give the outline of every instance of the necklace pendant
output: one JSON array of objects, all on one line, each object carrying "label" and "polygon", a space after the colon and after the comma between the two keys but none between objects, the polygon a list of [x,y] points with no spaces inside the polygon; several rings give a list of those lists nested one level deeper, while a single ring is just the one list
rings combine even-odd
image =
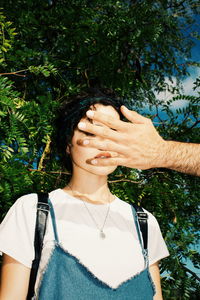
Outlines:
[{"label": "necklace pendant", "polygon": [[106,236],[104,232],[103,231],[103,230],[100,230],[100,236],[103,240]]}]

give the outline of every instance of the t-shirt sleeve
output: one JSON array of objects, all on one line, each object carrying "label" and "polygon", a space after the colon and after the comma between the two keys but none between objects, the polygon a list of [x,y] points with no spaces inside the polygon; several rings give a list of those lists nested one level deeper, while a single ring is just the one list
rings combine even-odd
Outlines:
[{"label": "t-shirt sleeve", "polygon": [[151,265],[160,260],[168,256],[169,256],[169,252],[167,248],[166,244],[164,240],[158,223],[156,219],[151,213],[147,212],[148,214],[148,247],[149,261],[149,265]]},{"label": "t-shirt sleeve", "polygon": [[36,212],[37,194],[29,194],[19,198],[13,205],[8,212],[0,226],[0,251],[10,256],[24,265],[31,268],[32,262],[34,258],[34,237],[36,217]]}]

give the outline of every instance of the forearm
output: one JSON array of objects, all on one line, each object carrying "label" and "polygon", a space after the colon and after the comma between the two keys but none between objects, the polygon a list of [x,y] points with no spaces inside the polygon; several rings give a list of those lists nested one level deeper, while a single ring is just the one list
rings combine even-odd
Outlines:
[{"label": "forearm", "polygon": [[163,300],[161,286],[160,274],[158,262],[155,263],[149,267],[149,269],[151,276],[152,279],[155,287],[155,293],[156,291],[154,298],[153,296],[153,300]]},{"label": "forearm", "polygon": [[163,151],[160,151],[159,163],[161,168],[162,167],[167,168],[181,172],[198,176],[200,176],[200,144],[189,143],[185,143],[170,141],[166,141],[166,142],[163,148]]}]

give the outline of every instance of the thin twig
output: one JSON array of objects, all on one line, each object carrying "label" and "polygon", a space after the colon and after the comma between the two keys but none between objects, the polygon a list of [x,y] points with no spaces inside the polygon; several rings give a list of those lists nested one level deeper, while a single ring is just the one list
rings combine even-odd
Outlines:
[{"label": "thin twig", "polygon": [[143,182],[143,180],[141,181],[136,181],[128,179],[120,179],[118,180],[112,180],[108,181],[108,183],[112,183],[125,182],[137,183],[138,184]]},{"label": "thin twig", "polygon": [[39,172],[44,173],[48,174],[46,173],[54,174],[58,174],[71,175],[71,173],[69,172],[53,171],[46,171],[35,169],[29,169],[31,168],[27,169],[28,171],[33,172]]},{"label": "thin twig", "polygon": [[195,277],[196,280],[200,281],[200,278],[197,276],[198,275],[186,267],[185,266],[181,266],[185,269],[185,271],[190,273],[193,277]]},{"label": "thin twig", "polygon": [[[35,172],[48,173],[52,174],[56,174],[63,175],[61,174],[67,175],[71,175],[71,173],[69,172],[53,171],[44,171],[36,169],[27,169],[28,171]],[[138,184],[144,182],[142,181],[136,181],[128,179],[120,179],[118,180],[109,180],[108,183],[112,183],[125,182],[137,183]]]},{"label": "thin twig", "polygon": [[200,120],[198,120],[188,129],[192,129],[193,128],[200,123]]},{"label": "thin twig", "polygon": [[14,72],[4,73],[0,73],[0,75],[14,75],[24,77],[26,77],[26,75],[17,74],[19,73],[27,71],[29,69],[25,69],[23,70],[16,71]]}]

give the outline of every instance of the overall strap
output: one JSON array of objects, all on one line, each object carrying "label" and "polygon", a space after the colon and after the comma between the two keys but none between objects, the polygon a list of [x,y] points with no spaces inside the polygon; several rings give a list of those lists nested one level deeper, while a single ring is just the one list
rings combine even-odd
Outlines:
[{"label": "overall strap", "polygon": [[[132,207],[135,217],[135,222],[138,235],[140,243],[142,247],[145,262],[148,266],[148,220],[148,216],[146,212],[144,212],[143,208],[137,205],[132,203]],[[141,239],[141,235],[142,233],[142,241]],[[140,233],[141,231],[141,234]]]},{"label": "overall strap", "polygon": [[50,208],[50,212],[52,223],[54,233],[54,237],[56,242],[59,243],[58,233],[57,232],[57,228],[55,214],[52,203],[51,203],[50,199],[48,199],[48,203]]},{"label": "overall strap", "polygon": [[31,271],[30,276],[28,292],[27,296],[27,300],[29,300],[33,297],[34,293],[34,288],[36,280],[37,274],[38,269],[43,245],[43,241],[46,229],[46,224],[49,210],[48,199],[48,193],[39,193],[38,196],[37,208],[36,219],[35,231],[34,242],[35,257],[32,263]]},{"label": "overall strap", "polygon": [[135,204],[132,204],[133,208],[134,207],[137,214],[137,216],[140,228],[142,234],[143,242],[143,246],[146,251],[148,248],[148,225],[147,221],[148,217],[147,213],[145,213],[142,207]]}]

